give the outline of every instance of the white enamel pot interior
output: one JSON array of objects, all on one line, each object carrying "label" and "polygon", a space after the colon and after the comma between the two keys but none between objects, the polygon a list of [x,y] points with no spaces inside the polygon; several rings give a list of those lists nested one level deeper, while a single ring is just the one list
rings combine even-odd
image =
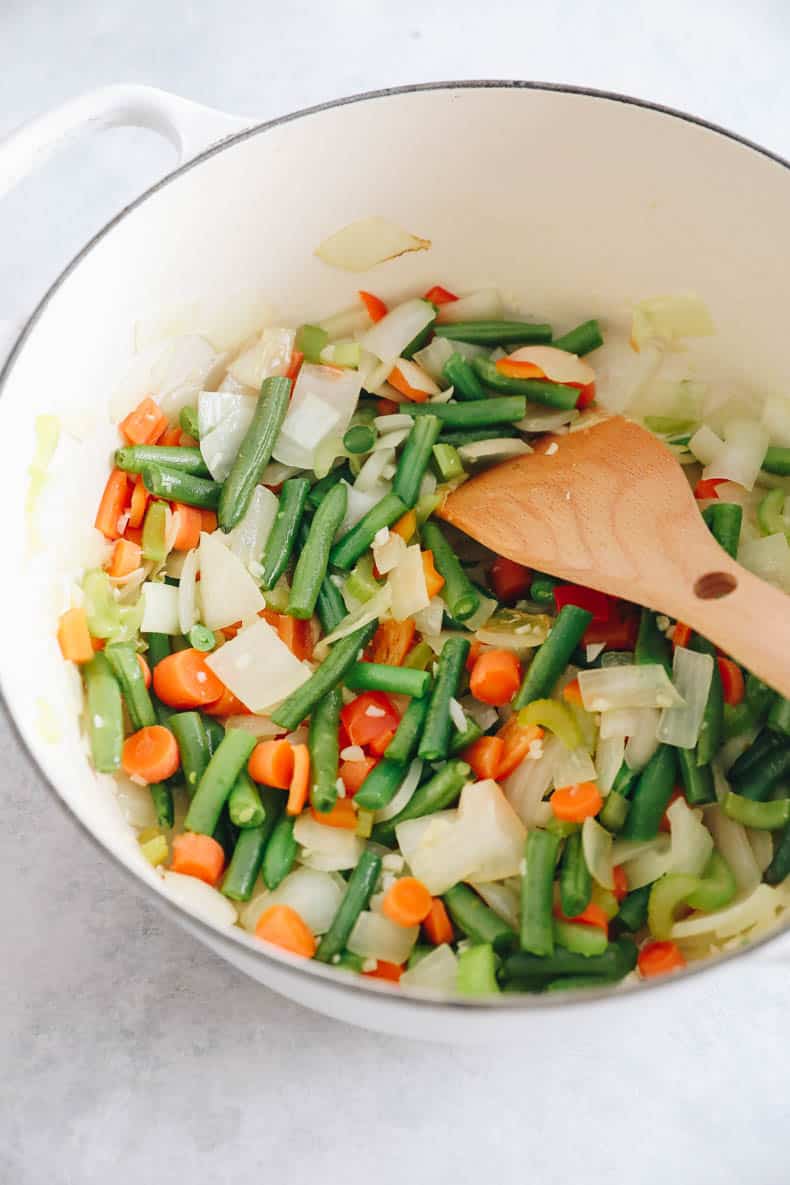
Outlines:
[{"label": "white enamel pot interior", "polygon": [[[709,994],[714,976],[737,973],[729,958],[660,987],[635,987],[606,998],[548,1000],[507,996],[491,1005],[416,999],[269,951],[239,930],[216,930],[164,897],[158,878],[145,862],[105,780],[91,773],[79,729],[76,673],[61,661],[54,637],[64,581],[79,571],[85,525],[91,524],[117,434],[109,418],[110,397],[132,354],[135,325],[177,311],[170,323],[180,332],[193,329],[221,341],[229,326],[268,302],[287,323],[300,323],[348,306],[359,287],[392,298],[440,282],[458,291],[496,284],[526,312],[566,328],[593,314],[624,329],[631,303],[647,295],[692,290],[708,301],[719,335],[697,345],[701,372],[732,390],[780,390],[785,380],[790,271],[786,260],[790,173],[784,163],[726,133],[670,112],[611,96],[543,86],[462,83],[373,94],[250,128],[178,169],[100,233],[49,291],[17,343],[0,380],[0,437],[5,443],[0,493],[5,508],[0,617],[6,624],[0,658],[1,689],[12,721],[54,796],[145,892],[216,953],[268,986],[329,1015],[385,1031],[455,1040],[512,1038],[514,1027],[561,1025],[566,1039],[594,1008],[644,1009],[648,991]],[[31,166],[86,118],[96,125],[136,121],[166,132],[187,154],[245,124],[144,88],[112,88],[51,116],[0,149],[0,189]],[[326,234],[371,213],[385,216],[433,242],[431,251],[406,256],[358,276],[329,269],[313,253]],[[37,414],[61,414],[65,429],[52,466],[41,549],[32,553],[23,507]],[[45,739],[41,712],[56,718],[59,740]]]}]

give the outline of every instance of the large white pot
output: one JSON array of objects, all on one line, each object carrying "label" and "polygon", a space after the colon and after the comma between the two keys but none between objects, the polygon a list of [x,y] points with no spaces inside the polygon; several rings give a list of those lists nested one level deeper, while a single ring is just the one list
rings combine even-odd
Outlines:
[{"label": "large white pot", "polygon": [[[53,639],[61,581],[79,566],[79,530],[91,521],[116,435],[106,413],[112,392],[132,353],[134,325],[175,309],[177,328],[215,331],[228,306],[240,311],[268,298],[289,321],[309,320],[348,304],[355,287],[368,287],[389,297],[438,282],[464,290],[495,283],[533,313],[567,327],[593,314],[625,324],[629,304],[646,295],[692,289],[707,299],[720,332],[697,351],[706,375],[736,390],[781,389],[786,379],[786,327],[790,296],[787,236],[790,178],[787,165],[763,150],[689,117],[615,96],[528,83],[450,83],[367,95],[254,126],[145,87],[115,87],[81,98],[25,128],[0,147],[0,194],[75,131],[121,123],[149,126],[171,138],[187,162],[118,216],[85,248],[51,288],[20,335],[0,376],[0,438],[4,442],[0,500],[5,509],[0,594],[0,683],[9,715],[53,795],[136,883],[178,922],[228,961],[279,992],[332,1016],[386,1031],[451,1039],[513,1038],[514,1026],[553,1025],[570,1041],[597,1008],[645,1010],[645,987],[622,991],[607,999],[538,999],[507,996],[494,1004],[411,1000],[384,985],[355,980],[265,949],[238,929],[217,931],[166,898],[105,784],[91,773],[77,728],[75,682]],[[360,278],[325,267],[312,252],[326,234],[370,213],[384,215],[434,242],[430,252],[406,256]],[[75,408],[97,411],[96,424],[80,444],[65,435],[53,465],[50,489],[57,493],[41,551],[31,555],[23,505],[37,414],[55,412],[73,426]],[[728,960],[650,989],[708,997],[717,975],[738,973]],[[41,733],[41,711],[54,711],[62,738],[54,744]]]}]

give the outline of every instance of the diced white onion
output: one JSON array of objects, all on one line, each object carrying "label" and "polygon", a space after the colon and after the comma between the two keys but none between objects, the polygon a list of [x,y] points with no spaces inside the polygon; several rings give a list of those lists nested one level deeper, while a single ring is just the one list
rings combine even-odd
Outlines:
[{"label": "diced white onion", "polygon": [[282,727],[274,723],[269,717],[246,714],[225,717],[225,729],[240,729],[256,736],[260,739],[269,739],[283,736],[285,731]]},{"label": "diced white onion", "polygon": [[504,308],[501,296],[498,289],[494,288],[482,289],[462,297],[457,300],[441,305],[437,319],[442,324],[456,323],[471,320],[502,320]]},{"label": "diced white onion", "polygon": [[377,439],[371,449],[371,453],[378,452],[385,450],[394,450],[407,439],[411,431],[411,427],[402,427],[398,429],[390,431]]},{"label": "diced white onion", "polygon": [[721,450],[724,443],[721,438],[706,425],[702,425],[690,438],[688,448],[702,465],[709,465],[713,459]]},{"label": "diced white onion", "polygon": [[272,627],[264,619],[259,619],[239,632],[236,636],[207,657],[206,664],[231,691],[254,713],[262,713],[279,703],[309,678],[310,669],[297,660]]},{"label": "diced white onion", "polygon": [[497,711],[494,707],[483,703],[469,694],[460,701],[464,712],[469,717],[485,732],[498,722],[499,717]]},{"label": "diced white onion", "polygon": [[512,884],[501,881],[494,882],[478,882],[474,884],[475,890],[492,911],[516,931],[519,929],[520,905],[519,893]]},{"label": "diced white onion", "polygon": [[415,966],[403,973],[399,981],[401,987],[409,987],[446,993],[454,992],[456,983],[458,960],[449,944],[441,944],[417,962]]},{"label": "diced white onion", "polygon": [[673,684],[684,701],[683,706],[668,708],[663,711],[659,722],[657,734],[659,741],[679,748],[692,749],[697,743],[710,688],[713,673],[714,661],[711,655],[694,651],[681,646],[675,646],[673,662]]},{"label": "diced white onion", "polygon": [[523,419],[513,425],[522,432],[536,433],[555,432],[576,420],[580,414],[577,409],[559,410],[549,407],[527,406],[527,413]]},{"label": "diced white onion", "polygon": [[751,828],[747,830],[747,835],[759,869],[763,873],[770,863],[773,857],[773,840],[770,832],[764,830]]},{"label": "diced white onion", "polygon": [[375,490],[371,492],[363,491],[343,481],[347,489],[347,504],[346,513],[339,534],[344,534],[359,522],[381,499],[386,491],[386,487],[382,486],[381,490]]},{"label": "diced white onion", "polygon": [[715,331],[708,309],[702,300],[694,294],[681,294],[648,298],[636,304],[633,310],[631,337],[638,349],[653,338],[672,343],[687,337],[711,336]]},{"label": "diced white onion", "polygon": [[536,825],[540,807],[553,782],[555,767],[563,748],[558,738],[552,736],[543,743],[542,754],[536,759],[527,756],[502,783],[506,797],[526,827],[531,828]]},{"label": "diced white onion", "polygon": [[196,588],[196,579],[198,567],[198,549],[192,549],[186,555],[177,591],[178,595],[178,607],[179,627],[182,634],[186,635],[198,619]]},{"label": "diced white onion", "polygon": [[286,905],[296,911],[315,936],[327,932],[342,899],[343,891],[331,874],[306,867],[298,867],[288,874],[275,890],[259,893],[242,908],[240,919],[242,927],[249,932],[253,932],[261,915],[269,908],[275,905]]},{"label": "diced white onion", "polygon": [[410,252],[430,249],[431,241],[411,234],[389,220],[379,216],[370,216],[356,221],[339,230],[322,241],[315,253],[328,265],[352,272],[364,272],[378,264]]},{"label": "diced white onion", "polygon": [[251,424],[256,404],[255,400],[246,395],[217,392],[201,392],[198,398],[198,417],[200,433],[200,451],[213,479],[223,482],[228,475],[244,438]]},{"label": "diced white onion", "polygon": [[742,541],[738,551],[738,562],[757,576],[785,590],[790,590],[790,549],[786,535],[780,531],[771,535]]},{"label": "diced white onion", "polygon": [[317,325],[327,333],[329,342],[344,338],[352,337],[356,334],[365,332],[371,323],[370,318],[365,308],[357,305],[349,309],[343,310],[319,321]]},{"label": "diced white onion", "polygon": [[514,361],[531,363],[540,368],[549,381],[560,383],[579,383],[585,386],[595,381],[595,372],[591,366],[576,355],[555,347],[543,345],[521,347],[508,356]]},{"label": "diced white onion", "polygon": [[398,305],[363,334],[359,344],[386,363],[394,364],[408,344],[434,319],[435,314],[432,306],[423,300],[413,299]]},{"label": "diced white onion", "polygon": [[183,407],[194,404],[200,391],[214,387],[219,380],[225,367],[226,355],[217,353],[207,340],[197,335],[185,335],[167,342],[152,365],[144,393],[152,395],[168,418],[176,419]]},{"label": "diced white onion", "polygon": [[556,763],[554,773],[554,784],[557,789],[584,782],[594,781],[596,776],[596,768],[589,753],[581,746],[569,749],[562,745]]},{"label": "diced white onion", "polygon": [[601,732],[598,739],[595,755],[596,780],[601,794],[605,796],[610,791],[624,759],[625,741],[622,735],[604,739]]},{"label": "diced white onion", "polygon": [[618,708],[657,707],[661,708],[682,705],[682,699],[673,686],[663,666],[656,664],[646,665],[627,665],[580,671],[578,680],[584,708],[589,712],[603,712]]},{"label": "diced white onion", "polygon": [[349,613],[331,633],[319,641],[315,649],[316,660],[321,661],[332,644],[339,639],[348,635],[373,620],[384,616],[389,611],[391,595],[389,587],[386,583],[376,594],[353,611]]},{"label": "diced white onion", "polygon": [[638,717],[635,722],[636,726],[628,739],[625,750],[625,760],[631,770],[639,771],[645,767],[657,749],[659,744],[657,733],[658,723],[661,715],[658,709],[648,708],[638,709]]},{"label": "diced white onion", "polygon": [[423,764],[420,760],[415,758],[410,764],[404,779],[392,800],[386,806],[375,812],[374,818],[375,822],[384,822],[396,816],[411,800],[419,784],[422,773]]},{"label": "diced white onion", "polygon": [[233,926],[237,920],[237,910],[230,900],[208,884],[198,878],[170,871],[161,874],[167,896],[174,900],[184,908],[211,925],[223,928]]},{"label": "diced white onion", "polygon": [[721,939],[739,934],[764,921],[771,922],[776,919],[779,911],[787,907],[788,901],[786,894],[779,889],[765,884],[758,884],[745,898],[719,910],[706,914],[698,914],[675,923],[672,928],[671,939],[676,940],[694,938],[711,932]]},{"label": "diced white onion", "polygon": [[265,328],[256,342],[233,361],[229,367],[229,373],[239,382],[258,391],[266,378],[286,375],[294,349],[295,333],[292,329],[276,328]]},{"label": "diced white onion", "polygon": [[426,607],[416,613],[414,619],[416,629],[422,634],[438,635],[441,630],[445,606],[443,600],[437,596],[433,596]]},{"label": "diced white onion", "polygon": [[[629,890],[633,890],[651,883],[670,870],[671,864],[671,842],[669,836],[662,835],[647,843],[642,851],[631,859],[624,861],[614,854],[612,862],[625,864]],[[614,852],[618,851],[615,845]]]},{"label": "diced white onion", "polygon": [[396,365],[398,370],[408,385],[416,390],[424,391],[428,396],[439,396],[440,388],[427,372],[413,360],[399,358]]},{"label": "diced white onion", "polygon": [[247,569],[251,563],[259,563],[278,511],[278,499],[274,493],[261,484],[254,489],[250,504],[241,521],[225,536],[226,545]]},{"label": "diced white onion", "polygon": [[382,914],[362,910],[347,940],[347,950],[364,958],[371,958],[397,964],[401,964],[407,960],[419,935],[419,926],[407,927],[398,925]]},{"label": "diced white onion", "polygon": [[304,813],[296,819],[294,827],[294,839],[305,849],[301,856],[302,863],[310,867],[326,871],[341,871],[355,867],[364,846],[364,841],[348,830],[328,826],[318,822],[308,813]]},{"label": "diced white onion", "polygon": [[594,880],[604,888],[611,890],[614,886],[612,852],[613,836],[592,817],[587,817],[582,824],[582,844],[585,862]]},{"label": "diced white onion", "polygon": [[414,423],[414,417],[405,414],[395,413],[375,417],[373,421],[373,426],[385,438],[387,434],[405,429],[410,431]]},{"label": "diced white onion", "polygon": [[743,419],[727,423],[724,432],[725,440],[703,471],[703,478],[724,478],[741,485],[747,490],[751,490],[760,471],[770,440],[769,433],[764,426],[754,419]]},{"label": "diced white onion", "polygon": [[141,624],[141,631],[174,635],[180,633],[178,587],[151,581],[143,583],[141,593],[143,600],[143,616]]},{"label": "diced white onion", "polygon": [[751,893],[761,881],[762,876],[745,828],[725,814],[718,805],[712,805],[704,809],[705,824],[713,836],[716,847],[733,872],[739,892],[743,894]]},{"label": "diced white onion", "polygon": [[617,737],[627,737],[633,734],[639,726],[640,713],[652,709],[626,708],[617,708],[601,712],[600,718],[600,737],[605,740]]},{"label": "diced white onion", "polygon": [[418,544],[406,548],[396,567],[390,571],[387,582],[391,596],[390,606],[392,615],[396,621],[403,621],[428,607],[430,601],[427,591],[421,550]]},{"label": "diced white onion", "polygon": [[462,446],[457,450],[465,466],[473,468],[496,463],[531,453],[532,449],[525,441],[514,438],[507,438],[503,437],[480,441]]},{"label": "diced white onion", "polygon": [[477,631],[485,627],[498,607],[498,602],[494,599],[480,594],[479,597],[480,602],[477,610],[469,617],[464,622],[465,627],[472,632]]},{"label": "diced white onion", "polygon": [[385,538],[377,544],[378,535],[374,539],[372,550],[375,564],[378,571],[382,576],[390,572],[402,561],[406,548],[406,544],[401,536],[394,532],[390,532],[385,529]]},{"label": "diced white onion", "polygon": [[297,475],[303,471],[299,467],[286,465],[277,461],[270,461],[264,470],[261,479],[261,484],[272,487],[281,485],[287,480]]},{"label": "diced white onion", "polygon": [[437,383],[442,381],[444,365],[454,352],[453,345],[449,340],[439,337],[435,337],[428,345],[415,353],[414,359],[427,373]]},{"label": "diced white onion", "polygon": [[265,602],[258,586],[238,557],[231,552],[215,531],[212,535],[202,532],[200,544],[200,587],[201,619],[209,629],[219,629],[254,616],[265,607]]},{"label": "diced white onion", "polygon": [[395,455],[394,448],[389,447],[371,453],[362,466],[354,482],[354,489],[360,493],[376,495],[377,500],[382,496],[379,492],[382,481],[382,476],[388,464],[394,460]]},{"label": "diced white onion", "polygon": [[671,857],[669,871],[690,876],[700,876],[708,862],[713,849],[713,838],[702,821],[702,812],[690,808],[683,797],[679,797],[666,809],[671,831]]},{"label": "diced white onion", "polygon": [[777,395],[767,397],[763,405],[762,422],[769,434],[771,444],[784,447],[790,446],[790,402],[785,396]]},{"label": "diced white onion", "polygon": [[333,367],[303,363],[296,381],[287,413],[273,450],[275,460],[307,469],[313,469],[317,447],[328,437],[342,437],[355,411],[360,391],[360,379],[357,371],[337,369]]}]

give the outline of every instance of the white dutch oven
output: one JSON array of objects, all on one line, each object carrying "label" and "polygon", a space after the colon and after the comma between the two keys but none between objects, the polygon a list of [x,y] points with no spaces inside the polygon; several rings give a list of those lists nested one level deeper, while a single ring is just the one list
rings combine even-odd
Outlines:
[{"label": "white dutch oven", "polygon": [[[529,312],[566,327],[594,314],[625,325],[630,302],[653,294],[693,289],[707,299],[720,333],[697,349],[705,375],[733,390],[779,390],[785,382],[790,278],[786,249],[790,178],[786,163],[720,130],[681,115],[619,97],[541,85],[496,83],[445,84],[366,95],[255,126],[150,88],[122,85],[88,95],[27,126],[0,146],[0,195],[75,132],[122,124],[151,127],[173,141],[185,163],[116,218],[85,248],[50,289],[16,342],[0,377],[0,437],[4,442],[0,504],[18,512],[4,515],[0,618],[6,625],[0,660],[1,693],[20,737],[57,800],[160,907],[223,958],[271,988],[331,1016],[389,1032],[450,1039],[513,1038],[515,1026],[556,1026],[571,1041],[593,1008],[626,1009],[638,1023],[654,996],[638,985],[607,998],[549,999],[507,996],[493,1004],[410,999],[385,985],[358,981],[266,949],[238,929],[217,930],[166,897],[124,820],[107,783],[91,773],[78,730],[74,673],[61,660],[53,636],[65,578],[78,571],[85,525],[91,523],[116,435],[108,414],[111,396],[132,355],[134,326],[165,313],[178,332],[193,330],[221,339],[227,328],[270,301],[287,323],[298,323],[346,306],[355,287],[369,287],[389,297],[438,282],[464,290],[497,284]],[[401,258],[362,278],[323,266],[312,251],[328,233],[371,213],[381,215],[434,242],[431,251]],[[61,415],[65,428],[42,503],[47,522],[40,551],[32,550],[22,496],[34,447],[34,420],[41,412]],[[701,1007],[730,958],[657,989],[690,994]]]}]

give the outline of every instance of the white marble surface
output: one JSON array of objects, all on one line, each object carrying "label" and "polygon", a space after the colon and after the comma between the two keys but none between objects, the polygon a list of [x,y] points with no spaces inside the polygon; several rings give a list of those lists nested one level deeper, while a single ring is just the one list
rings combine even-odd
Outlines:
[{"label": "white marble surface", "polygon": [[[363,1033],[306,1012],[242,978],[156,914],[55,808],[4,723],[0,727],[4,819],[0,834],[0,924],[4,966],[0,989],[0,1184],[65,1185],[271,1181],[301,1185],[310,1179],[391,1185],[407,1180],[443,1185],[471,1180],[600,1183],[626,1179],[645,1185],[780,1185],[786,1181],[786,962],[779,954],[739,965],[719,980],[704,1014],[688,1015],[681,992],[659,993],[648,1003],[644,1030],[621,1031],[611,1010],[597,1018],[581,1047],[556,1049],[536,1036],[497,1051],[428,1047]],[[347,93],[411,81],[465,77],[519,77],[571,82],[624,91],[693,111],[790,155],[788,44],[790,21],[785,0],[735,1],[557,0],[552,4],[349,0],[128,2],[6,0],[0,7],[0,132],[83,89],[115,81],[146,81],[216,106],[266,117]],[[145,133],[124,130],[78,145],[0,205],[0,320],[23,313],[90,232],[168,166],[168,150]]]}]

